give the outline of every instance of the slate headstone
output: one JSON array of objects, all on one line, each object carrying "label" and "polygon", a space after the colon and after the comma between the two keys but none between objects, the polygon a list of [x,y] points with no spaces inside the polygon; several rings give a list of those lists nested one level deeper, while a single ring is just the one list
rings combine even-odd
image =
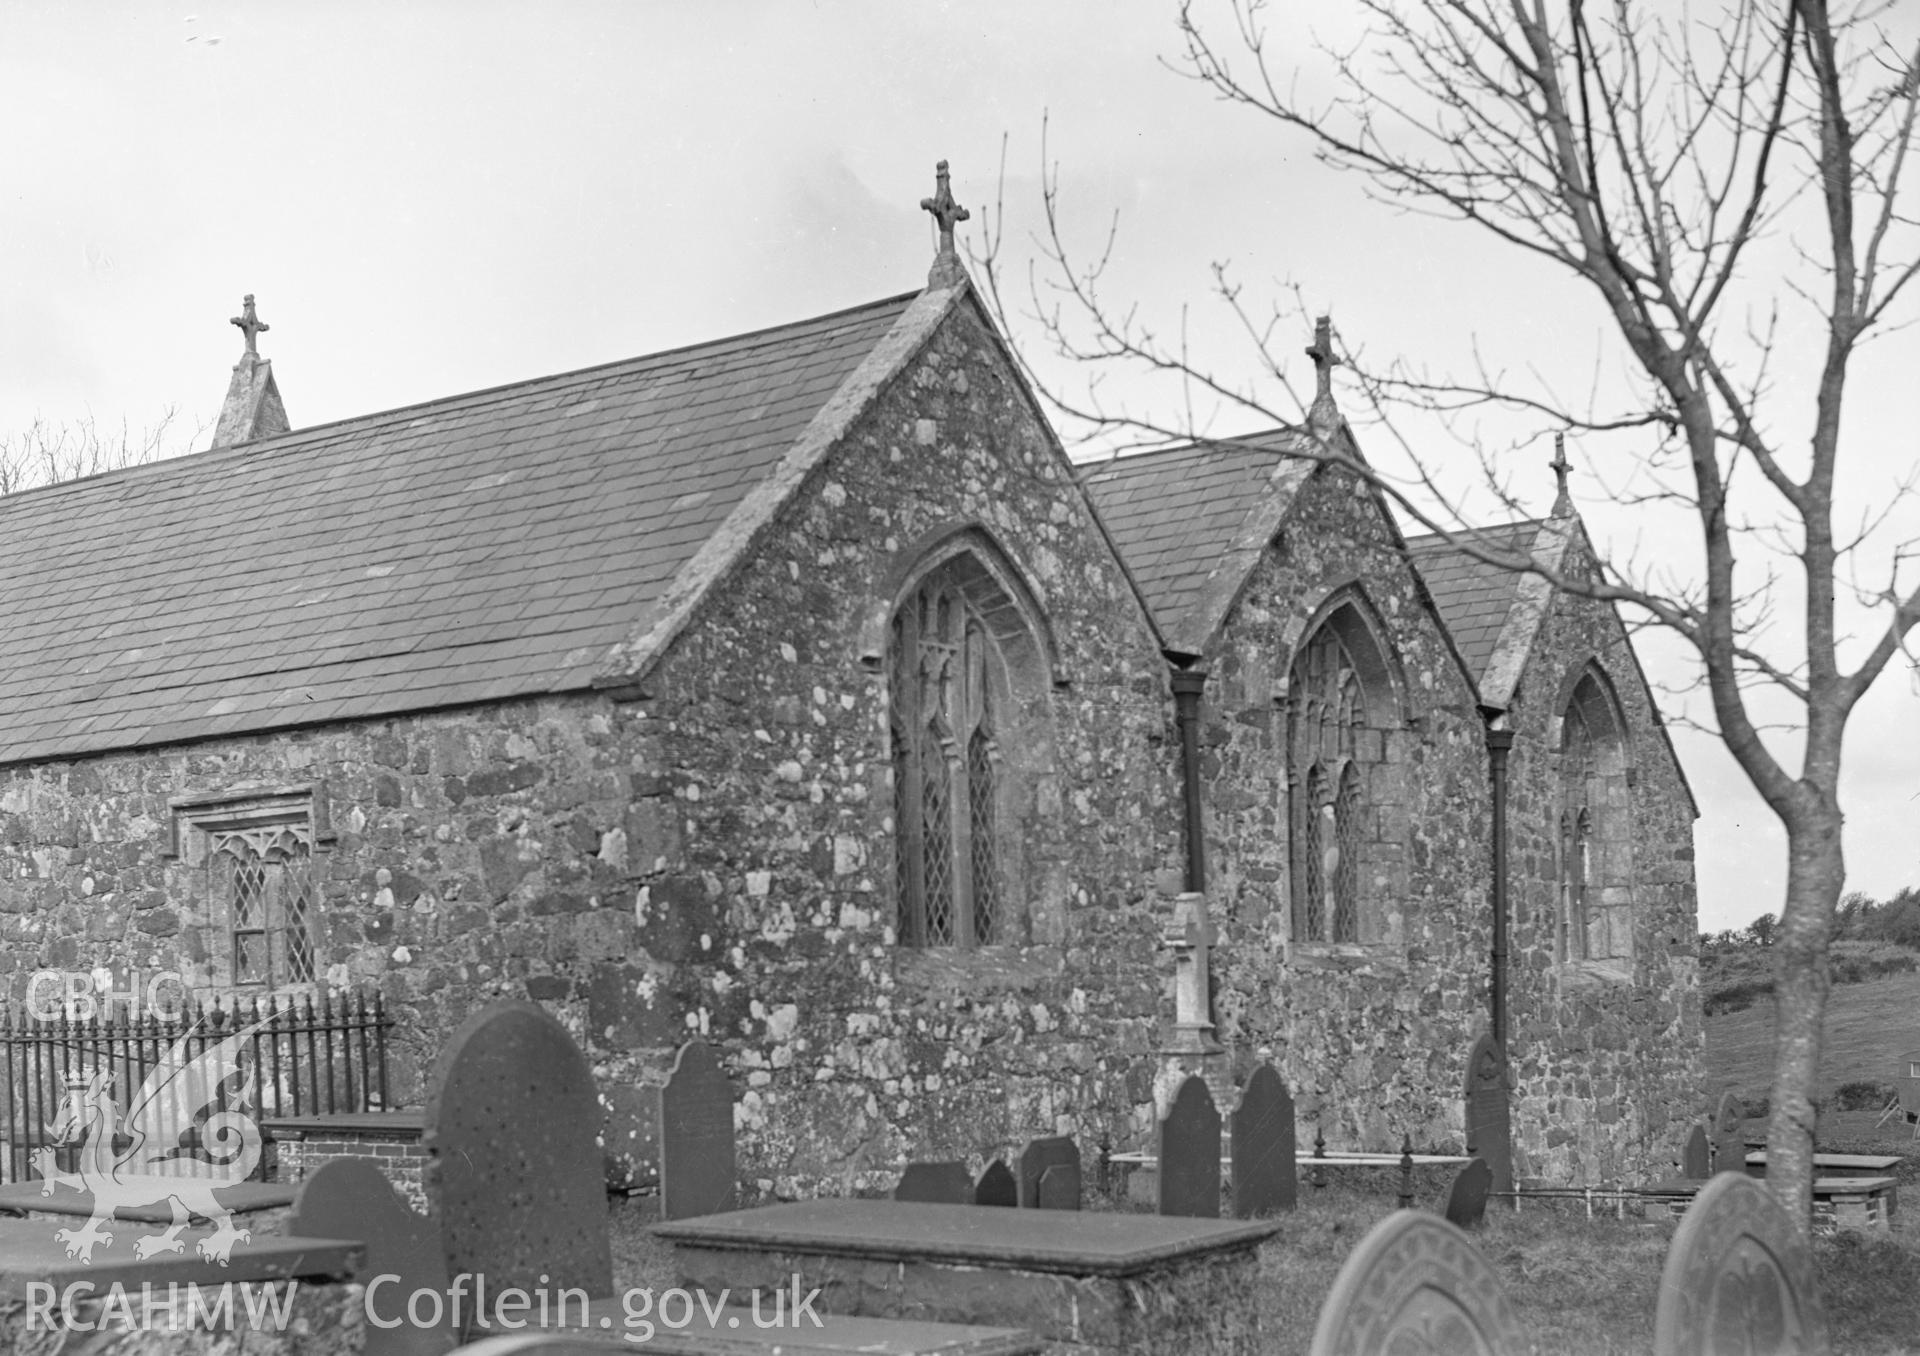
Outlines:
[{"label": "slate headstone", "polygon": [[973,1179],[962,1162],[914,1162],[907,1165],[892,1196],[897,1201],[943,1204],[975,1204]]},{"label": "slate headstone", "polygon": [[451,1036],[434,1069],[424,1114],[423,1144],[429,1155],[422,1174],[433,1215],[439,1222],[448,1273],[484,1275],[489,1289],[579,1288],[597,1299],[613,1291],[602,1151],[595,1139],[602,1115],[589,1067],[563,1026],[542,1009],[526,1001],[495,1004],[470,1016]]},{"label": "slate headstone", "polygon": [[1825,1318],[1816,1289],[1812,1255],[1789,1216],[1760,1181],[1741,1174],[1725,1173],[1714,1176],[1698,1193],[1671,1239],[1658,1293],[1654,1340],[1656,1356],[1692,1356],[1703,1352],[1772,1353],[1826,1352],[1828,1348]]},{"label": "slate headstone", "polygon": [[1071,1184],[1065,1175],[1056,1184],[1053,1199],[1061,1202],[1071,1199],[1071,1204],[1057,1204],[1046,1208],[1080,1209],[1080,1181],[1081,1163],[1079,1150],[1073,1139],[1067,1136],[1048,1136],[1031,1140],[1021,1155],[1019,1171],[1019,1202],[1024,1207],[1041,1207],[1040,1181],[1050,1168],[1070,1169]]},{"label": "slate headstone", "polygon": [[1491,1172],[1484,1159],[1476,1157],[1457,1174],[1451,1187],[1444,1217],[1451,1223],[1463,1229],[1473,1229],[1483,1222],[1492,1179]]},{"label": "slate headstone", "polygon": [[1321,1310],[1308,1356],[1396,1356],[1400,1353],[1474,1353],[1478,1356],[1529,1356],[1534,1347],[1494,1269],[1460,1228],[1428,1212],[1400,1209],[1377,1224],[1346,1259]]},{"label": "slate headstone", "polygon": [[995,1159],[983,1172],[974,1187],[973,1203],[982,1206],[1014,1207],[1018,1205],[1018,1183],[1008,1166],[1003,1160]]},{"label": "slate headstone", "polygon": [[1292,1098],[1279,1074],[1270,1064],[1260,1063],[1248,1080],[1231,1118],[1230,1147],[1233,1214],[1238,1218],[1253,1218],[1295,1208],[1297,1201],[1296,1127]]},{"label": "slate headstone", "polygon": [[698,1040],[682,1045],[667,1083],[659,1089],[661,1218],[668,1221],[731,1210],[736,1202],[736,1169],[732,1085],[710,1046]]},{"label": "slate headstone", "polygon": [[1204,1080],[1197,1074],[1188,1076],[1178,1087],[1168,1112],[1159,1125],[1159,1213],[1163,1215],[1208,1218],[1219,1217],[1221,1177],[1221,1119]]},{"label": "slate headstone", "polygon": [[[365,1261],[351,1278],[363,1285],[376,1276],[391,1275],[399,1277],[384,1293],[402,1298],[421,1290],[444,1296],[449,1286],[447,1266],[436,1221],[415,1212],[371,1160],[340,1157],[324,1163],[303,1181],[293,1205],[289,1228],[292,1235],[305,1238],[358,1240],[365,1244]],[[450,1321],[428,1328],[406,1320],[396,1327],[365,1324],[361,1349],[368,1356],[439,1356],[453,1348],[458,1340]],[[393,1311],[404,1316],[404,1299]]]},{"label": "slate headstone", "polygon": [[1469,1152],[1485,1160],[1492,1174],[1492,1190],[1506,1192],[1513,1189],[1508,1063],[1501,1047],[1490,1035],[1481,1035],[1469,1052],[1465,1083],[1465,1091]]},{"label": "slate headstone", "polygon": [[1682,1177],[1693,1180],[1703,1180],[1711,1175],[1711,1158],[1708,1138],[1703,1128],[1696,1123],[1692,1128],[1683,1148],[1682,1163]]},{"label": "slate headstone", "polygon": [[1747,1121],[1741,1114],[1742,1103],[1732,1092],[1723,1093],[1715,1111],[1710,1145],[1713,1172],[1745,1171],[1745,1134]]},{"label": "slate headstone", "polygon": [[1077,1165],[1058,1164],[1047,1168],[1041,1175],[1037,1190],[1037,1207],[1044,1210],[1079,1210],[1081,1206],[1081,1172]]}]

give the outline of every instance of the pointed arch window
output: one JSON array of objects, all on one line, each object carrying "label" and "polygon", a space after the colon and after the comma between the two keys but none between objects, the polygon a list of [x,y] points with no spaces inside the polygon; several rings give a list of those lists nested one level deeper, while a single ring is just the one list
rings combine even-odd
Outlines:
[{"label": "pointed arch window", "polygon": [[1559,872],[1561,952],[1562,960],[1586,960],[1590,952],[1587,912],[1592,818],[1589,800],[1593,778],[1593,736],[1586,719],[1577,705],[1569,706],[1563,720]]},{"label": "pointed arch window", "polygon": [[1597,666],[1588,666],[1575,683],[1561,717],[1557,870],[1558,956],[1562,962],[1603,962],[1616,965],[1631,959],[1633,928],[1631,779],[1628,774],[1626,730],[1622,714]]},{"label": "pointed arch window", "polygon": [[895,611],[890,629],[890,737],[894,782],[898,936],[910,945],[970,947],[1008,939],[1008,833],[1000,711],[1007,699],[1007,668],[977,598],[980,569],[964,556],[927,575]]},{"label": "pointed arch window", "polygon": [[1363,934],[1362,884],[1367,853],[1367,763],[1379,760],[1379,740],[1366,740],[1367,684],[1353,650],[1342,634],[1362,625],[1350,606],[1339,609],[1318,628],[1295,658],[1289,685],[1289,781],[1295,933],[1296,940],[1358,942]]}]

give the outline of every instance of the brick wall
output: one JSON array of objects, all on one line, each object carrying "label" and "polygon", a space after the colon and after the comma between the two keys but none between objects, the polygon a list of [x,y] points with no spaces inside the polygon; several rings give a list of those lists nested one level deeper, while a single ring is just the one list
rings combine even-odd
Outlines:
[{"label": "brick wall", "polygon": [[344,1133],[336,1135],[305,1134],[298,1137],[276,1135],[274,1141],[275,1168],[272,1180],[297,1185],[326,1162],[341,1158],[367,1159],[381,1170],[415,1210],[425,1215],[429,1210],[421,1173],[428,1154],[417,1138],[401,1139]]}]

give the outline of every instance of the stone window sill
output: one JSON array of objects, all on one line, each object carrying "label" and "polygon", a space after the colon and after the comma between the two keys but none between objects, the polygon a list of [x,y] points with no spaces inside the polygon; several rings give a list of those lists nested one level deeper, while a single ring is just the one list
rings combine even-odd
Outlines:
[{"label": "stone window sill", "polygon": [[1595,960],[1582,960],[1562,962],[1554,967],[1554,974],[1563,991],[1593,990],[1631,986],[1633,979],[1630,962],[1620,957]]},{"label": "stone window sill", "polygon": [[1305,970],[1334,971],[1355,971],[1368,970],[1404,973],[1410,968],[1405,948],[1397,944],[1380,942],[1356,943],[1308,941],[1295,941],[1287,944],[1283,961],[1290,967]]},{"label": "stone window sill", "polygon": [[894,974],[897,983],[920,991],[974,994],[1003,991],[1019,992],[1029,988],[1051,984],[1064,972],[1064,957],[1058,949],[1047,947],[998,945],[968,949],[933,947],[923,948],[899,947],[894,950]]}]

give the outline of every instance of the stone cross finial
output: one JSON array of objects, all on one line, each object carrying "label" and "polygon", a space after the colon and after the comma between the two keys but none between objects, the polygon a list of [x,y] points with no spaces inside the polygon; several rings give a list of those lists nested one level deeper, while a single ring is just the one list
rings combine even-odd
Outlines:
[{"label": "stone cross finial", "polygon": [[1330,437],[1339,427],[1339,412],[1332,393],[1332,370],[1340,361],[1332,349],[1330,316],[1322,315],[1316,320],[1314,343],[1304,351],[1314,363],[1316,370],[1316,393],[1309,411],[1309,427],[1324,437]]},{"label": "stone cross finial", "polygon": [[969,211],[957,203],[951,192],[948,161],[942,160],[937,163],[936,172],[937,191],[934,197],[921,199],[921,207],[933,215],[939,226],[939,243],[934,264],[930,274],[930,285],[944,285],[958,280],[960,275],[954,237],[955,224],[971,219]]},{"label": "stone cross finial", "polygon": [[1313,361],[1316,369],[1316,400],[1331,397],[1331,369],[1340,363],[1331,346],[1331,329],[1330,316],[1322,315],[1316,321],[1313,344],[1305,350],[1306,355]]},{"label": "stone cross finial", "polygon": [[1571,468],[1564,455],[1564,433],[1555,433],[1555,456],[1550,465],[1557,480],[1557,496],[1550,516],[1556,517],[1567,516],[1572,510],[1569,488],[1569,473]]},{"label": "stone cross finial", "polygon": [[243,301],[243,315],[231,318],[230,323],[242,329],[245,335],[246,353],[251,356],[258,357],[257,342],[257,335],[269,331],[270,327],[267,323],[258,319],[255,307],[255,299],[253,294],[245,294]]}]

